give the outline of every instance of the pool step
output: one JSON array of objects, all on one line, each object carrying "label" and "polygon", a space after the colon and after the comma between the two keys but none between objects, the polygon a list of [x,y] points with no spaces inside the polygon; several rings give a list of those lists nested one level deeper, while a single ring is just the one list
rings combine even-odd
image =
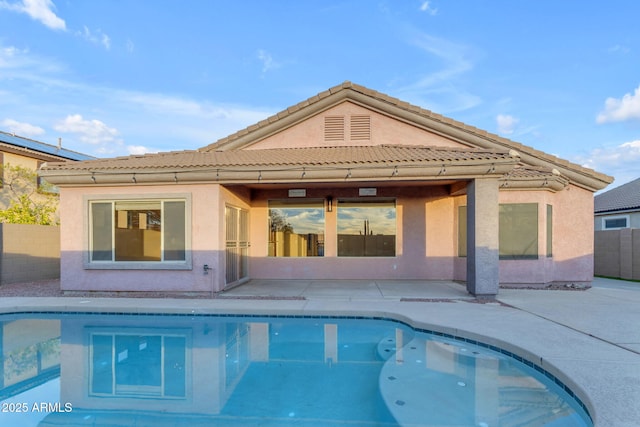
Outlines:
[{"label": "pool step", "polygon": [[420,337],[407,342],[402,348],[401,357],[389,357],[398,351],[393,346],[393,352],[383,351],[391,348],[391,341],[382,341],[379,346],[387,357],[379,378],[379,389],[388,409],[400,426],[446,425],[476,425],[468,409],[474,405],[475,396],[473,387],[469,387],[464,377],[464,371],[453,362],[459,355],[460,349],[447,343],[432,342],[429,346],[429,355],[425,354],[427,343],[424,338]]},{"label": "pool step", "polygon": [[377,354],[380,359],[384,361],[388,360],[392,356],[396,353],[397,350],[396,345],[396,341],[395,337],[388,336],[384,338],[378,343],[377,348]]}]

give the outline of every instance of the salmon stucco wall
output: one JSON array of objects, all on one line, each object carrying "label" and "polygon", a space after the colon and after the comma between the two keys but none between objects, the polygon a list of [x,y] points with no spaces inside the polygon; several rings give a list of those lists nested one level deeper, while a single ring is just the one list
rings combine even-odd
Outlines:
[{"label": "salmon stucco wall", "polygon": [[[223,271],[222,255],[220,243],[221,230],[219,217],[220,207],[219,186],[215,184],[207,185],[177,185],[143,186],[65,188],[61,189],[61,278],[61,290],[66,291],[161,291],[184,292],[215,292],[216,274],[205,274],[203,267],[206,263],[216,272]],[[186,195],[190,195],[192,228],[191,232],[192,270],[143,269],[139,270],[86,269],[84,264],[87,257],[88,243],[88,214],[87,197],[102,196],[106,200],[135,195],[143,197],[148,196],[163,198]]]},{"label": "salmon stucco wall", "polygon": [[[391,144],[416,145],[442,147],[465,148],[464,145],[430,131],[409,124],[350,102],[346,102],[307,119],[303,122],[270,136],[247,148],[252,149],[263,149],[301,147],[315,147],[345,145],[370,145]],[[325,141],[324,130],[326,116],[340,116],[345,118],[344,139]],[[350,125],[352,116],[370,116],[370,139],[363,139],[361,135],[356,139],[351,139]]]},{"label": "salmon stucco wall", "polygon": [[554,282],[589,282],[593,281],[594,263],[594,230],[593,226],[594,196],[590,191],[571,185],[564,190],[553,195],[554,205],[554,252],[553,256],[554,266]]},{"label": "salmon stucco wall", "polygon": [[358,197],[358,188],[309,189],[306,197],[323,199],[330,195],[334,201],[333,212],[325,212],[325,257],[268,257],[268,199],[287,199],[286,190],[256,192],[253,196],[251,214],[251,253],[250,274],[252,278],[279,279],[417,279],[431,280],[452,278],[454,257],[452,256],[454,247],[453,203],[446,186],[419,187],[381,187],[377,189],[377,197],[396,197],[396,257],[337,257],[337,199]]},{"label": "salmon stucco wall", "polygon": [[[268,201],[288,199],[288,189],[257,190],[239,186],[222,187],[216,184],[175,185],[63,188],[61,194],[61,286],[63,291],[133,291],[216,292],[225,288],[225,206],[248,209],[250,243],[248,264],[249,278],[261,279],[371,279],[466,280],[466,258],[458,256],[458,207],[466,205],[466,196],[451,197],[447,185],[388,187],[377,187],[377,197],[396,199],[396,257],[337,257],[337,217],[339,198],[358,199],[358,188],[307,188],[307,198],[325,200],[330,195],[334,201],[333,212],[325,212],[325,254],[321,257],[268,257]],[[86,268],[88,245],[88,198],[98,197],[107,200],[133,196],[167,198],[188,195],[191,202],[191,231],[192,268],[183,270],[163,269],[126,270]],[[560,192],[536,191],[500,191],[500,203],[538,203],[538,260],[500,260],[500,283],[505,284],[540,284],[554,282],[590,282],[593,276],[593,194],[573,185]],[[553,256],[546,257],[546,205],[553,205]],[[211,270],[204,271],[205,263]]]},{"label": "salmon stucco wall", "polygon": [[[570,184],[562,191],[555,193],[544,191],[500,191],[500,203],[538,203],[538,252],[539,256],[537,260],[500,260],[500,284],[545,284],[553,282],[592,282],[593,275],[593,193]],[[546,253],[546,205],[553,206],[552,227],[552,256],[548,257]]]}]

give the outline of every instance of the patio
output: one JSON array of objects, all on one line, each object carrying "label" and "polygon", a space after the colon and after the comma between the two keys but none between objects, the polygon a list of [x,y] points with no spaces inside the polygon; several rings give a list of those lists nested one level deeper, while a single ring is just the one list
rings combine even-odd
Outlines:
[{"label": "patio", "polygon": [[426,300],[472,300],[476,298],[468,293],[464,284],[451,281],[390,280],[272,280],[260,279],[250,281],[219,293],[217,297],[228,298],[257,297],[262,298],[320,299],[359,300]]}]

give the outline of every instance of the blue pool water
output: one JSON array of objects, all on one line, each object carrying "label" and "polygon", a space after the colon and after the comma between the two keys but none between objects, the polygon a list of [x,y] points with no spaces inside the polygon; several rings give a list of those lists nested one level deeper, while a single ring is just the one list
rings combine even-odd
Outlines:
[{"label": "blue pool water", "polygon": [[454,337],[414,330],[401,322],[379,319],[199,316],[112,315],[84,314],[1,315],[0,344],[2,351],[0,394],[0,426],[284,426],[513,426],[587,427],[592,425],[580,402],[561,383],[537,366],[494,348]]}]

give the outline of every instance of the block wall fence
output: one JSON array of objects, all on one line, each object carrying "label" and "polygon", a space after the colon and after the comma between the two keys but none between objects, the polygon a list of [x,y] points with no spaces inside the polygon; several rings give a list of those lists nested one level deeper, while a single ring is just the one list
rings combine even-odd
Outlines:
[{"label": "block wall fence", "polygon": [[60,275],[60,228],[56,226],[50,226],[23,224],[0,224],[0,285],[15,283],[54,279],[58,279]]},{"label": "block wall fence", "polygon": [[599,231],[595,231],[594,260],[594,274],[598,276],[603,276],[631,280],[640,280],[640,229],[626,228],[627,229]]}]

